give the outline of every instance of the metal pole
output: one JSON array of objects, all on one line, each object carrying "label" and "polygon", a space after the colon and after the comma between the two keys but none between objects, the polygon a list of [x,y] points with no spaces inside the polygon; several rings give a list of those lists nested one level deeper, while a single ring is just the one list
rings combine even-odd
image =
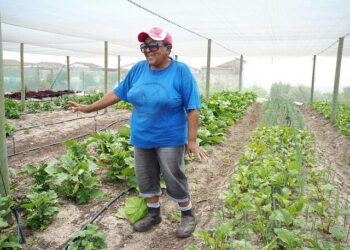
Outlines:
[{"label": "metal pole", "polygon": [[206,98],[208,101],[209,97],[210,80],[210,70],[211,54],[211,39],[208,39],[208,43],[207,56],[207,63],[206,80]]},{"label": "metal pole", "polygon": [[120,84],[121,78],[121,67],[120,69],[121,58],[119,54],[118,56],[118,84]]},{"label": "metal pole", "polygon": [[71,89],[70,82],[70,59],[68,55],[67,58],[67,89],[69,90]]},{"label": "metal pole", "polygon": [[175,59],[177,62],[178,58],[178,55],[175,55]]},{"label": "metal pole", "polygon": [[104,43],[104,93],[106,94],[108,90],[108,43],[106,40]]},{"label": "metal pole", "polygon": [[239,80],[239,92],[242,92],[242,82],[243,78],[242,80],[243,66],[243,55],[241,55],[240,58],[240,65]]},{"label": "metal pole", "polygon": [[5,123],[5,111],[4,104],[5,106],[4,95],[4,87],[3,68],[2,39],[1,24],[1,20],[0,23],[0,195],[3,196],[7,196],[9,193],[9,172],[8,168],[7,149],[6,144]]},{"label": "metal pole", "polygon": [[40,84],[41,86],[40,80],[40,76],[39,67],[37,64],[37,76],[36,74],[37,80],[37,91],[41,90],[40,89]]},{"label": "metal pole", "polygon": [[[104,93],[106,94],[108,90],[108,43],[106,40],[104,43],[104,60],[105,58],[104,63]],[[104,111],[105,114],[107,112],[107,108],[105,108]]]},{"label": "metal pole", "polygon": [[314,55],[313,58],[313,65],[312,78],[311,93],[310,101],[312,104],[314,97],[314,89],[315,75],[316,59],[316,55]]},{"label": "metal pole", "polygon": [[332,108],[331,121],[334,123],[336,120],[337,105],[338,99],[339,86],[341,67],[342,55],[343,49],[344,37],[340,37],[339,40],[338,46],[337,59],[336,68],[334,85],[333,98]]},{"label": "metal pole", "polygon": [[21,104],[23,110],[25,106],[25,90],[24,73],[24,45],[22,42],[20,45],[20,61],[21,79]]},{"label": "metal pole", "polygon": [[[83,69],[82,74],[82,81],[83,85],[82,86],[82,90],[85,96],[85,73]],[[78,111],[77,114],[79,113]]]}]

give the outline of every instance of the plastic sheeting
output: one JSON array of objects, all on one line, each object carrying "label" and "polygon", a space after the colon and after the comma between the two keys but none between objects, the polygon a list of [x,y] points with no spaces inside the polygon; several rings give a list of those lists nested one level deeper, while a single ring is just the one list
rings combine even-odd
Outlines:
[{"label": "plastic sheeting", "polygon": [[[155,26],[165,27],[172,33],[174,40],[174,46],[173,53],[182,56],[206,56],[207,44],[207,38],[213,39],[213,56],[224,56],[242,54],[246,56],[310,56],[315,54],[330,55],[336,54],[338,38],[347,35],[350,31],[350,0],[295,0],[291,1],[273,0],[220,0],[214,1],[204,0],[169,0],[165,1],[153,0],[106,0],[102,1],[92,0],[56,1],[34,0],[1,0],[0,4],[4,45],[4,50],[19,51],[19,43],[24,43],[26,52],[52,55],[87,56],[103,56],[103,41],[109,41],[109,54],[128,56],[136,56],[140,54],[136,37],[139,32]],[[345,45],[343,55],[350,55],[350,48]],[[335,45],[326,50],[333,42]]]}]

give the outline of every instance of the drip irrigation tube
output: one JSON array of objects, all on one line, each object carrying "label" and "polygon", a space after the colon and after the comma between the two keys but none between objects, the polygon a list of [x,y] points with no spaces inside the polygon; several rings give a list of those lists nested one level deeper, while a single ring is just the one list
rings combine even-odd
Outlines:
[{"label": "drip irrigation tube", "polygon": [[16,129],[15,133],[19,131],[26,130],[26,129],[30,129],[43,126],[47,126],[59,124],[63,123],[77,120],[84,119],[94,118],[98,116],[102,116],[109,113],[115,113],[115,111],[109,111],[108,113],[104,113],[93,115],[95,116],[79,117],[62,121],[55,122],[53,123],[41,124],[28,127],[17,129]]},{"label": "drip irrigation tube", "polygon": [[[52,144],[48,144],[41,146],[25,150],[8,155],[8,158],[11,157],[25,153],[37,150],[48,147],[58,145],[64,143],[64,141],[69,140],[74,140],[83,137],[93,134],[94,133],[86,133],[72,138],[66,139],[62,141],[53,143]],[[105,127],[98,130],[96,131],[98,132],[102,131],[114,125],[114,124],[128,120],[130,119],[128,118],[124,118],[126,119],[123,119],[113,122]]]},{"label": "drip irrigation tube", "polygon": [[[129,188],[121,192],[109,202],[104,206],[96,213],[81,227],[79,231],[82,231],[86,229],[88,224],[92,223],[104,212],[109,208],[110,208],[113,203],[114,203],[125,194],[129,192],[133,189],[134,189],[133,187],[129,187]],[[65,242],[62,248],[62,250],[67,250],[69,246],[70,243],[75,240],[75,238],[71,238]]]}]

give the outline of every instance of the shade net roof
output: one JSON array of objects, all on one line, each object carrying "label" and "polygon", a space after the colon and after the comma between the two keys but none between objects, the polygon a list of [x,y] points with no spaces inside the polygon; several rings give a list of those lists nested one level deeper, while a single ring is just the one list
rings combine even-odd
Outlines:
[{"label": "shade net roof", "polygon": [[[139,44],[136,38],[139,32],[148,30],[152,27],[157,26],[164,27],[172,34],[174,42],[173,53],[182,56],[206,56],[207,50],[207,38],[212,39],[212,55],[217,57],[243,54],[247,56],[291,56],[336,55],[338,37],[345,37],[350,40],[350,0],[295,0],[291,1],[273,0],[218,0],[214,1],[204,0],[169,0],[165,1],[153,0],[106,0],[102,1],[92,0],[56,1],[38,0],[0,0],[0,5],[2,24],[3,48],[9,51],[19,51],[19,43],[25,43],[25,52],[52,55],[103,57],[104,41],[108,41],[109,54],[125,56],[140,56]],[[343,55],[350,56],[350,47],[345,45]]]}]

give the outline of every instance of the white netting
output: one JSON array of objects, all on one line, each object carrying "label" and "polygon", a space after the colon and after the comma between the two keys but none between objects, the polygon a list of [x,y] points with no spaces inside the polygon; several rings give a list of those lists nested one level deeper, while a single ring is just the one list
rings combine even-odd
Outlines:
[{"label": "white netting", "polygon": [[[2,0],[0,4],[3,26],[4,50],[14,50],[12,43],[18,43],[22,42],[34,47],[27,46],[27,52],[48,54],[81,55],[85,53],[103,56],[103,41],[110,41],[110,52],[126,56],[135,56],[139,53],[136,36],[141,30],[156,26],[166,27],[174,36],[174,53],[183,56],[205,56],[207,42],[205,38],[210,38],[219,45],[214,56],[226,56],[235,52],[248,56],[301,56],[317,54],[339,38],[350,32],[350,2],[342,0],[297,0],[291,1],[269,0],[231,1],[233,0],[203,1],[172,0],[159,2],[155,0],[142,1],[112,0],[99,1],[95,0],[57,1],[29,0]],[[156,13],[181,26],[202,36],[200,37],[140,8],[133,3],[137,4]],[[349,55],[348,47],[343,54]],[[323,53],[332,54],[332,49]],[[50,48],[46,51],[43,47]],[[220,46],[227,48],[230,52]]]}]

